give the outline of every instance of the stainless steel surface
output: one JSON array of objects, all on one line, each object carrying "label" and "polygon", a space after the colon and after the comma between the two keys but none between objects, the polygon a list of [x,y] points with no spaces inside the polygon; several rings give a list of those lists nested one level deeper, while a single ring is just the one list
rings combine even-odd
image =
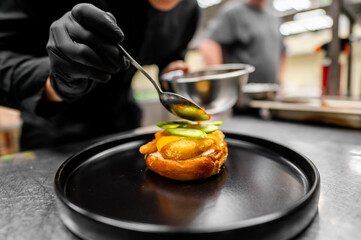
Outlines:
[{"label": "stainless steel surface", "polygon": [[[361,145],[361,135],[359,130],[310,125],[280,121],[267,121],[251,116],[237,116],[230,119],[224,120],[223,130],[252,135],[274,141],[301,153],[312,160],[320,172],[321,178],[321,192],[319,204],[319,213],[306,231],[302,233],[293,240],[328,240],[333,239],[342,240],[359,239],[361,232]],[[78,239],[65,228],[58,216],[56,208],[55,195],[53,188],[53,177],[60,164],[74,153],[91,143],[87,142],[57,149],[44,149],[35,151],[31,153],[20,153],[12,157],[0,158],[0,239],[5,240],[26,240],[30,239],[45,240],[74,240]]]},{"label": "stainless steel surface", "polygon": [[[130,60],[131,64],[147,77],[156,89],[158,93],[160,101],[165,108],[171,113],[178,117],[194,121],[200,121],[209,120],[208,116],[202,108],[197,104],[191,100],[184,97],[178,94],[169,92],[163,92],[160,87],[154,79],[147,73],[143,67],[136,62],[119,43],[118,46],[127,58]],[[189,111],[184,112],[179,109],[184,109],[182,108],[192,109],[192,114],[189,114]]]},{"label": "stainless steel surface", "polygon": [[198,104],[204,107],[208,113],[213,114],[219,113],[229,109],[236,104],[242,91],[243,86],[247,83],[249,74],[254,71],[254,67],[246,64],[224,64],[220,65],[208,66],[203,70],[186,73],[182,71],[174,71],[162,75],[160,81],[164,90],[175,92],[191,99]]},{"label": "stainless steel surface", "polygon": [[243,94],[251,99],[264,100],[275,100],[276,98],[277,92],[279,89],[279,85],[277,84],[257,83],[249,83],[244,86]]},{"label": "stainless steel surface", "polygon": [[238,100],[236,104],[236,109],[247,109],[250,105],[253,100],[268,100],[272,101],[276,99],[279,86],[278,84],[256,83],[248,83],[244,86],[242,94],[240,95]]},{"label": "stainless steel surface", "polygon": [[287,98],[282,101],[264,101],[256,100],[250,101],[249,107],[259,109],[261,117],[268,119],[275,118],[298,121],[323,123],[347,127],[357,128],[361,129],[361,101],[357,100],[340,100],[336,99],[300,98],[293,98],[287,99]]}]

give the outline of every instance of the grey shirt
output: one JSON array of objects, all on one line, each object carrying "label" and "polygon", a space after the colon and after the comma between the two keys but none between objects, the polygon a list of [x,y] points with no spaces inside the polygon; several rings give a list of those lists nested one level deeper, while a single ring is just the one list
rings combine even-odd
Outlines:
[{"label": "grey shirt", "polygon": [[213,20],[209,23],[209,33],[208,38],[219,43],[222,47],[224,63],[245,63],[250,64],[256,67],[256,71],[250,75],[249,82],[266,83],[277,83],[277,74],[281,58],[284,48],[282,37],[279,30],[279,19],[267,11],[262,11],[247,4],[236,2],[232,2],[224,6]]}]

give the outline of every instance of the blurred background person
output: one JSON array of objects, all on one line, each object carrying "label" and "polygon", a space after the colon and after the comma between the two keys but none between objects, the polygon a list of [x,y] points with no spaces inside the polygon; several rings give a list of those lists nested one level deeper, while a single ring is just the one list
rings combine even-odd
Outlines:
[{"label": "blurred background person", "polygon": [[206,65],[212,65],[226,63],[245,63],[255,66],[256,70],[249,77],[249,83],[275,83],[280,84],[281,74],[284,63],[284,57],[285,49],[282,37],[279,30],[280,20],[267,10],[268,0],[245,0],[244,2],[234,1],[225,4],[219,11],[215,17],[209,22],[206,37],[199,45],[199,49]]}]

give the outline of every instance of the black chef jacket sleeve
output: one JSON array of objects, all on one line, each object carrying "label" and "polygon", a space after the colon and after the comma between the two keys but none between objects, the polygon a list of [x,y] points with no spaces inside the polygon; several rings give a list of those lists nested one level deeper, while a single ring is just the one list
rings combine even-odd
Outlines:
[{"label": "black chef jacket sleeve", "polygon": [[35,55],[31,53],[33,51],[31,41],[37,36],[31,36],[30,27],[35,29],[38,26],[29,26],[30,22],[30,18],[21,1],[5,0],[1,0],[0,3],[0,105],[6,106],[35,113],[38,111],[39,104],[42,100],[46,80],[49,75],[50,67],[49,58],[45,55]]}]

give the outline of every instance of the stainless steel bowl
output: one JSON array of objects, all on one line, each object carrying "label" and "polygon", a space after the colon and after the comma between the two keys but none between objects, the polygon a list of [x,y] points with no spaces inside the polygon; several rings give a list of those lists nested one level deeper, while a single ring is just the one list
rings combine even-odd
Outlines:
[{"label": "stainless steel bowl", "polygon": [[185,73],[179,70],[166,73],[161,76],[160,81],[163,90],[177,93],[182,95],[191,99],[201,106],[205,108],[208,113],[214,114],[223,112],[233,107],[236,103],[240,95],[241,95],[243,86],[247,83],[250,72],[251,74],[255,69],[253,66],[245,64],[223,64],[221,65],[217,65],[209,66],[199,71]]}]

